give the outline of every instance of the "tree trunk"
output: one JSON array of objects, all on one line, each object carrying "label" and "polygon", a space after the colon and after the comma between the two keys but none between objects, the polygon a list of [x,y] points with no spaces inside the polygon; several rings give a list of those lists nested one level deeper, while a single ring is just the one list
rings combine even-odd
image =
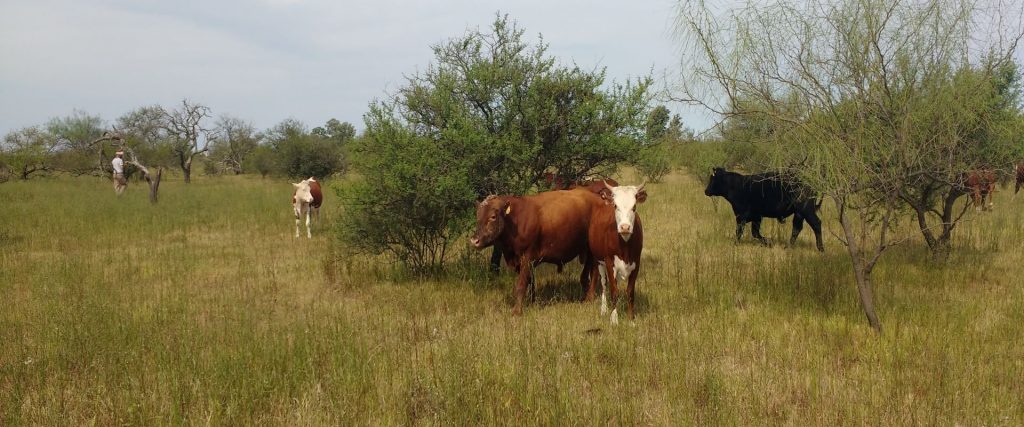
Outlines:
[{"label": "tree trunk", "polygon": [[189,157],[183,157],[181,162],[181,166],[183,173],[184,177],[184,181],[186,184],[190,184],[190,180],[192,159],[190,155]]},{"label": "tree trunk", "polygon": [[943,199],[942,209],[940,213],[941,225],[941,232],[936,236],[929,225],[927,217],[928,211],[926,195],[922,196],[922,200],[918,203],[911,204],[915,211],[920,229],[928,246],[934,261],[943,262],[947,259],[951,250],[951,233],[959,221],[961,216],[954,218],[954,210],[956,201],[966,193],[955,188],[951,188]]},{"label": "tree trunk", "polygon": [[155,177],[151,177],[149,173],[145,173],[144,176],[148,183],[150,191],[149,196],[151,203],[157,203],[158,199],[158,190],[162,176],[162,167],[159,167],[157,175]]},{"label": "tree trunk", "polygon": [[837,200],[839,204],[839,217],[846,239],[846,244],[854,272],[856,284],[862,308],[868,320],[870,326],[880,334],[882,333],[882,327],[875,309],[871,274],[879,252],[884,249],[884,231],[875,254],[867,254],[865,246],[866,242],[859,240],[855,229],[845,209],[845,203]]},{"label": "tree trunk", "polygon": [[[870,326],[880,334],[882,333],[882,327],[875,309],[873,293],[873,285],[871,279],[871,273],[873,265],[863,265],[862,263],[870,261],[854,258],[853,264],[858,292],[863,310],[868,320]],[[850,248],[851,255],[852,257],[855,250]]]}]

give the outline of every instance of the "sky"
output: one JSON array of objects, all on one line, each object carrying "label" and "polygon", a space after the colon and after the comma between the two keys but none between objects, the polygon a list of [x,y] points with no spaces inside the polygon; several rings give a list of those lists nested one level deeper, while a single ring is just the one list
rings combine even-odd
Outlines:
[{"label": "sky", "polygon": [[[471,29],[487,30],[499,11],[516,21],[532,45],[542,35],[551,55],[564,65],[576,64],[585,69],[606,68],[607,80],[619,82],[651,74],[660,88],[665,74],[678,75],[678,44],[672,36],[676,2],[669,0],[596,1],[580,0],[447,0],[443,1],[349,0],[0,0],[0,135],[22,127],[42,124],[52,118],[70,115],[77,110],[100,116],[109,123],[135,108],[156,104],[172,109],[185,98],[210,107],[215,116],[226,114],[252,122],[259,129],[267,129],[288,118],[300,120],[312,129],[332,118],[364,128],[362,117],[372,100],[386,97],[404,85],[406,76],[426,69],[433,60],[431,46],[463,35]],[[712,124],[708,115],[668,103],[670,110],[682,113],[684,125],[700,130]]]}]

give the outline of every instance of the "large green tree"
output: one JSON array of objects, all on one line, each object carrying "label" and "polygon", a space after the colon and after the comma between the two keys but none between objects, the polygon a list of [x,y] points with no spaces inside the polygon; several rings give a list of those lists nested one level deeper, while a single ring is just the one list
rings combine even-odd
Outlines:
[{"label": "large green tree", "polygon": [[296,119],[286,119],[264,133],[264,140],[270,150],[259,150],[257,168],[260,169],[260,162],[264,161],[263,155],[271,154],[274,161],[274,168],[276,172],[295,179],[301,179],[312,177],[320,179],[328,177],[336,173],[344,171],[344,162],[341,143],[327,134],[311,132],[306,125]]},{"label": "large green tree", "polygon": [[536,186],[546,172],[555,172],[571,180],[612,173],[621,163],[633,160],[644,136],[649,104],[649,78],[623,84],[607,83],[602,69],[592,71],[559,65],[542,42],[533,45],[523,39],[524,31],[506,16],[498,16],[488,31],[472,30],[462,36],[433,46],[435,61],[422,72],[411,75],[391,98],[371,104],[366,117],[366,132],[354,149],[354,164],[367,179],[346,189],[344,196],[356,200],[375,200],[373,204],[355,205],[348,214],[346,235],[355,246],[373,251],[390,251],[417,269],[440,265],[451,240],[464,232],[475,201],[490,193],[523,194]]},{"label": "large green tree", "polygon": [[34,174],[44,173],[53,169],[53,159],[57,147],[57,143],[54,137],[38,126],[34,126],[16,130],[5,135],[0,146],[0,157],[16,178],[23,180],[27,180]]},{"label": "large green tree", "polygon": [[45,126],[46,132],[56,139],[58,153],[56,163],[59,169],[77,174],[105,174],[105,163],[101,149],[94,143],[98,140],[102,139],[105,131],[105,125],[103,119],[98,116],[75,110],[72,115],[51,119]]}]

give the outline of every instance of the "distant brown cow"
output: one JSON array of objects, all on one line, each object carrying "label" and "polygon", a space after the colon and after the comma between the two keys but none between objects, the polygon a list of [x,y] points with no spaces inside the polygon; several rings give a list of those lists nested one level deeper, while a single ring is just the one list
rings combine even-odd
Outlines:
[{"label": "distant brown cow", "polygon": [[501,250],[507,264],[519,273],[515,289],[516,303],[512,313],[521,314],[523,300],[534,264],[540,262],[562,265],[579,256],[584,258],[584,268],[580,278],[581,286],[586,287],[591,265],[587,243],[591,211],[601,204],[599,196],[587,189],[551,191],[529,196],[489,196],[477,206],[477,228],[470,241],[478,250],[492,245]]},{"label": "distant brown cow", "polygon": [[556,173],[546,172],[543,176],[544,181],[547,188],[553,190],[561,190],[568,189],[573,183],[571,180]]},{"label": "distant brown cow", "polygon": [[597,179],[579,181],[573,184],[569,189],[581,187],[586,188],[596,194],[600,194],[602,190],[606,188],[606,182],[610,187],[615,187],[619,185],[619,183],[613,179],[609,178]]},{"label": "distant brown cow", "polygon": [[994,205],[992,199],[994,194],[997,177],[995,171],[984,169],[967,172],[964,182],[973,202],[977,210],[990,210]]},{"label": "distant brown cow", "polygon": [[549,171],[543,175],[544,182],[547,188],[551,190],[558,190],[571,189],[579,187],[585,187],[590,188],[593,192],[597,193],[600,189],[604,188],[603,182],[606,181],[613,186],[619,185],[615,180],[609,178],[601,179],[583,179],[576,181]]},{"label": "distant brown cow", "polygon": [[593,209],[588,233],[590,250],[593,258],[594,267],[600,274],[591,274],[588,296],[592,295],[599,275],[606,284],[603,288],[601,311],[602,315],[608,313],[608,294],[610,294],[612,308],[611,315],[611,323],[618,324],[618,289],[617,280],[627,280],[628,315],[631,320],[635,318],[634,305],[636,280],[639,274],[641,254],[643,246],[643,230],[641,221],[635,210],[636,205],[645,201],[648,196],[643,184],[639,186],[605,186],[600,193],[603,203]]}]

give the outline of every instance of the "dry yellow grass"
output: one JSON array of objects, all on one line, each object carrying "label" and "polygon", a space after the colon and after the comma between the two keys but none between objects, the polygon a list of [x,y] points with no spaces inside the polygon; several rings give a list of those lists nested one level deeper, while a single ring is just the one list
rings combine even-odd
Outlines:
[{"label": "dry yellow grass", "polygon": [[[948,265],[931,265],[917,237],[887,254],[877,271],[877,298],[886,334],[878,337],[867,325],[857,305],[849,267],[839,242],[827,234],[825,254],[817,254],[808,228],[794,249],[732,242],[733,220],[727,203],[706,198],[698,181],[677,173],[649,187],[650,200],[639,208],[647,231],[643,270],[638,283],[638,321],[613,328],[593,304],[578,303],[577,263],[559,275],[548,265],[538,275],[538,298],[518,319],[510,316],[512,275],[489,276],[484,255],[459,246],[444,278],[408,279],[385,258],[360,255],[337,259],[344,250],[321,231],[310,241],[292,238],[287,182],[240,177],[196,180],[190,187],[170,178],[163,186],[160,205],[150,206],[139,184],[119,201],[102,179],[62,179],[0,184],[0,424],[276,424],[280,425],[533,424],[871,424],[1018,425],[1024,423],[1024,339],[1024,214],[1008,192],[998,193],[995,212],[974,215],[956,231],[956,252]],[[775,241],[785,241],[791,225],[765,221],[764,233]],[[343,216],[329,188],[323,216],[331,222]],[[826,233],[837,231],[829,203],[825,203]]]}]

